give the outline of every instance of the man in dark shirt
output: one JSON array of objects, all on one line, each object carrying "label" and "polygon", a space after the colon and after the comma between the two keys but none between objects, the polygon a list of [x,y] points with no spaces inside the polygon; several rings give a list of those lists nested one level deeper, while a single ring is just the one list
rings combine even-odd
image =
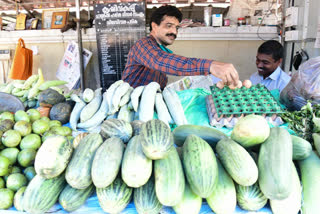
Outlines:
[{"label": "man in dark shirt", "polygon": [[147,84],[154,81],[159,83],[162,89],[166,86],[168,80],[166,75],[186,76],[205,75],[211,74],[219,78],[227,85],[238,85],[239,77],[237,72],[232,64],[215,61],[211,60],[195,58],[189,58],[173,54],[174,53],[165,46],[173,44],[174,40],[176,39],[179,25],[182,19],[182,14],[176,7],[167,5],[159,8],[152,14],[150,26],[150,36],[138,40],[130,50],[128,56],[127,63],[122,75],[122,79],[134,87]]}]

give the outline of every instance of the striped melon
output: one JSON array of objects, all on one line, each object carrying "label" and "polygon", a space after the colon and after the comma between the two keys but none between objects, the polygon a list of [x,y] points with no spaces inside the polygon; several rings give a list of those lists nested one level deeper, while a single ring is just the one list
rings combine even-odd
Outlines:
[{"label": "striped melon", "polygon": [[44,213],[50,209],[56,202],[61,192],[65,186],[65,176],[63,172],[62,174],[57,177],[50,179],[46,179],[40,176],[41,175],[36,175],[30,182],[27,187],[24,193],[23,200],[23,209],[29,213],[35,214],[39,213]]},{"label": "striped melon", "polygon": [[131,137],[132,137],[133,131],[132,127],[130,123],[123,120],[117,119],[113,118],[115,119],[109,119],[104,121],[101,126],[101,130],[100,134],[105,138],[113,137],[117,137],[121,139],[124,143],[128,142]]},{"label": "striped melon", "polygon": [[105,212],[113,214],[114,213],[120,213],[129,203],[131,199],[132,192],[132,188],[128,187],[118,176],[112,184],[105,188],[96,188],[96,191],[100,206]]},{"label": "striped melon", "polygon": [[244,186],[248,186],[253,185],[257,181],[258,177],[258,169],[257,165],[254,160],[251,156],[247,151],[247,150],[237,143],[229,138],[224,138],[218,142],[216,147],[216,151],[220,160],[222,165],[235,182],[239,184]]},{"label": "striped melon", "polygon": [[90,133],[81,140],[73,155],[71,160],[68,165],[65,176],[68,184],[74,188],[79,189],[85,189],[92,184],[91,171],[93,159],[97,149],[103,142],[102,137],[97,133]]},{"label": "striped melon", "polygon": [[34,166],[36,173],[45,178],[48,179],[56,177],[64,171],[68,164],[72,154],[73,150],[72,144],[66,137],[62,136],[53,136],[46,139],[36,154]]},{"label": "striped melon", "polygon": [[168,206],[174,206],[178,204],[181,200],[183,196],[185,185],[185,180],[182,165],[177,152],[173,146],[169,151],[168,155],[165,159],[156,160],[154,165],[155,181],[156,194],[161,204]]},{"label": "striped melon", "polygon": [[59,197],[59,202],[60,204],[66,211],[71,212],[76,210],[82,206],[85,202],[92,194],[94,191],[94,185],[91,185],[85,189],[77,189],[73,188],[69,185],[66,185]]},{"label": "striped melon", "polygon": [[237,197],[237,201],[240,207],[245,210],[252,211],[256,211],[260,209],[266,205],[268,198],[266,198],[259,188],[258,182],[253,185],[249,186],[236,185]]},{"label": "striped melon", "polygon": [[135,137],[132,137],[127,146],[123,157],[121,169],[121,175],[123,180],[128,186],[136,188],[142,186],[146,183],[150,177],[152,172],[152,160],[145,156],[143,152],[139,137],[137,136],[133,136]]},{"label": "striped melon", "polygon": [[182,200],[176,205],[173,208],[176,213],[177,214],[187,214],[185,213],[192,214],[198,214],[200,211],[202,203],[202,198],[194,193],[190,188],[187,182],[186,183],[185,188]]},{"label": "striped melon", "polygon": [[109,185],[114,181],[118,174],[121,164],[122,159],[123,157],[124,145],[121,139],[116,137],[111,137],[104,142],[97,150],[93,160],[91,172],[93,182],[96,187],[101,188],[107,187]]},{"label": "striped melon", "polygon": [[218,182],[216,187],[212,194],[207,198],[206,199],[207,202],[211,209],[216,213],[218,213],[231,214],[235,212],[237,202],[236,195],[236,190],[235,185],[232,179],[228,173],[225,170],[219,161],[217,159],[218,167]]},{"label": "striped melon", "polygon": [[134,194],[133,199],[134,197],[134,203],[138,213],[141,214],[158,214],[161,209],[162,209],[162,205],[159,201],[157,197],[155,192],[155,188],[154,177],[151,177],[148,182],[144,185],[138,188],[134,189]]},{"label": "striped melon", "polygon": [[143,125],[140,134],[143,151],[147,157],[154,160],[159,159],[161,159],[167,156],[170,149],[173,145],[173,137],[171,136],[171,132],[169,127],[162,121],[157,119],[152,119],[154,120],[150,120]]},{"label": "striped melon", "polygon": [[201,197],[205,198],[210,196],[214,190],[218,181],[218,168],[216,158],[214,153],[209,144],[205,141],[199,137],[195,135],[189,135],[186,140],[183,146],[183,165],[187,180],[193,192]]}]

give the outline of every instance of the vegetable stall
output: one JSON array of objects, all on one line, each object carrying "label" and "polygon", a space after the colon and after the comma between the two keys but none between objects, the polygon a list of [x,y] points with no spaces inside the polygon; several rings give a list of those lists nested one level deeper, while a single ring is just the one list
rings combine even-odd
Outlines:
[{"label": "vegetable stall", "polygon": [[[147,85],[134,88],[121,80],[117,81],[104,91],[100,88],[94,90],[87,88],[81,93],[72,92],[66,93],[57,87],[66,83],[62,81],[45,81],[40,69],[39,73],[24,81],[13,81],[1,87],[0,91],[17,96],[26,108],[15,112],[4,111],[0,115],[1,150],[0,155],[0,205],[1,213],[14,212],[43,213],[49,211],[55,213],[65,213],[75,211],[75,213],[175,213],[245,213],[251,211],[267,213],[298,213],[300,209],[304,213],[317,213],[320,208],[318,203],[320,183],[317,178],[320,172],[320,159],[318,155],[320,151],[319,105],[309,103],[299,111],[279,113],[276,117],[281,117],[285,123],[281,125],[273,125],[266,119],[273,114],[259,114],[247,113],[236,118],[233,128],[210,126],[205,100],[209,96],[214,96],[212,92],[193,89],[177,92],[167,86],[162,92],[158,83],[153,82]],[[255,86],[247,87],[239,85],[238,89],[214,88],[215,92],[225,90],[233,93],[253,90]],[[185,104],[185,99],[189,100],[190,93],[198,97],[191,102]]]}]

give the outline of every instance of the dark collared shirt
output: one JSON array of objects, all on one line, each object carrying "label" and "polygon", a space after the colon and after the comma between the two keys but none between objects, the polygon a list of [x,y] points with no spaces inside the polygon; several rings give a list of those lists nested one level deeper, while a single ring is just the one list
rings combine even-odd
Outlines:
[{"label": "dark collared shirt", "polygon": [[146,85],[154,81],[159,83],[162,89],[166,86],[168,80],[166,74],[178,76],[187,76],[204,75],[208,75],[210,67],[212,60],[201,59],[195,58],[189,58],[170,53],[168,53],[161,49],[153,36],[148,36],[137,41],[134,46],[130,49],[128,56],[127,63],[122,75],[122,80],[129,83],[134,88],[141,85]]}]

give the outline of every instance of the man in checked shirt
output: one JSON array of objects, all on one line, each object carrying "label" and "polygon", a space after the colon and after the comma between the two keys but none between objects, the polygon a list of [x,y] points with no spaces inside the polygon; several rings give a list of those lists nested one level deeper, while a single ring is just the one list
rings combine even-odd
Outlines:
[{"label": "man in checked shirt", "polygon": [[162,90],[166,85],[168,80],[166,75],[185,76],[206,75],[211,74],[221,79],[225,85],[237,85],[239,78],[237,71],[232,64],[215,61],[211,60],[195,58],[188,58],[174,54],[165,46],[172,45],[177,36],[179,24],[182,19],[182,13],[174,6],[167,5],[159,8],[152,14],[150,26],[150,35],[137,41],[132,47],[129,52],[126,66],[122,75],[122,79],[134,87],[147,84],[154,81],[159,83]]}]

